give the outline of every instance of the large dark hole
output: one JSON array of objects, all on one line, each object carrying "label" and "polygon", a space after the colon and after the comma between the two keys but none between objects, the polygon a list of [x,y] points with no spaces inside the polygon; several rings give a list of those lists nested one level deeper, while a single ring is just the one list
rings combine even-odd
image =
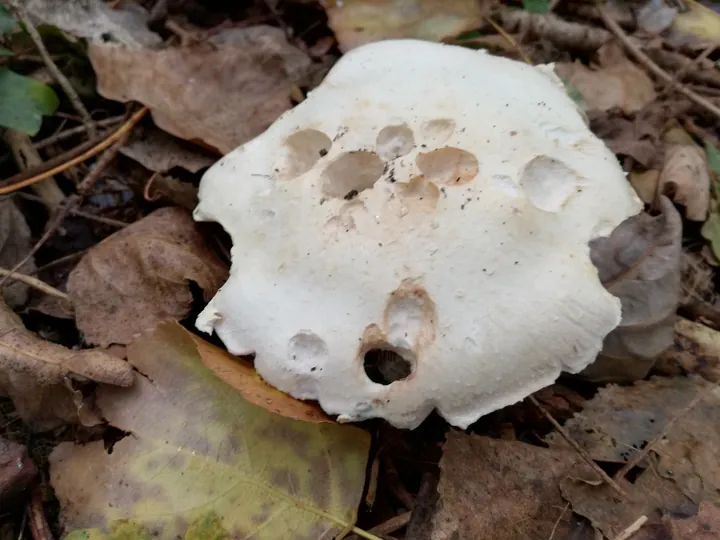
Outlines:
[{"label": "large dark hole", "polygon": [[408,377],[412,371],[412,365],[400,355],[392,351],[380,349],[371,349],[364,355],[364,370],[368,377],[374,382],[379,384],[388,385],[395,381],[402,380]]}]

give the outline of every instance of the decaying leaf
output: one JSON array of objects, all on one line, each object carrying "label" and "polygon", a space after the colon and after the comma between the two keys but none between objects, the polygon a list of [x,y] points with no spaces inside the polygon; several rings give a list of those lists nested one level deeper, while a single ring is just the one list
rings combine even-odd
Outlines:
[{"label": "decaying leaf", "polygon": [[176,331],[183,335],[189,336],[194,342],[203,364],[222,380],[237,390],[246,401],[279,415],[289,418],[308,422],[321,423],[332,421],[315,402],[307,402],[296,399],[272,387],[261,378],[250,363],[241,358],[234,357],[226,351],[207,342],[177,325],[175,329],[168,327],[168,333]]},{"label": "decaying leaf", "polygon": [[578,61],[571,63],[559,62],[555,66],[558,75],[572,84],[582,95],[589,111],[606,111],[617,108],[627,114],[634,113],[642,109],[656,98],[653,82],[645,72],[628,59],[621,47],[616,42],[610,42],[602,46],[598,52],[598,69],[590,69]]},{"label": "decaying leaf", "polygon": [[701,222],[706,220],[708,213],[710,194],[710,182],[705,153],[703,149],[692,143],[690,144],[672,144],[666,148],[664,165],[659,179],[660,185],[659,189],[664,193],[670,192],[674,201],[686,207],[685,216],[688,220]]},{"label": "decaying leaf", "polygon": [[133,340],[133,336],[153,327],[163,320],[185,318],[191,306],[192,296],[189,286],[190,281],[196,282],[203,291],[206,301],[214,295],[227,277],[227,268],[207,246],[189,214],[180,208],[169,207],[161,209],[115,233],[89,250],[68,277],[67,290],[75,308],[77,326],[82,331],[87,342],[106,347],[114,343],[126,344]]},{"label": "decaying leaf", "polygon": [[395,38],[412,38],[433,41],[444,41],[476,28],[482,23],[484,14],[488,12],[493,2],[489,0],[331,0],[325,3],[330,26],[338,40],[340,49],[345,52],[366,43]]},{"label": "decaying leaf", "polygon": [[527,540],[553,537],[559,539],[570,538],[571,531],[577,534],[573,538],[593,538],[581,535],[582,524],[572,519],[572,513],[561,496],[558,484],[581,459],[575,451],[547,449],[515,441],[505,441],[461,433],[453,430],[448,435],[440,464],[441,474],[438,490],[440,495],[437,512],[433,520],[431,540],[479,539],[488,540]]},{"label": "decaying leaf", "polygon": [[660,174],[660,171],[653,169],[645,171],[631,171],[629,175],[629,181],[642,201],[647,204],[651,203],[656,198]]},{"label": "decaying leaf", "polygon": [[68,422],[94,425],[100,421],[78,391],[73,389],[72,382],[96,381],[121,386],[129,386],[132,381],[132,370],[128,363],[99,350],[72,350],[44,340],[25,329],[20,318],[9,309],[4,303],[0,302],[0,394],[11,398],[21,418],[34,429],[39,431],[53,428]]},{"label": "decaying leaf", "polygon": [[[30,230],[23,215],[11,199],[0,200],[0,267],[11,269],[26,256],[32,247]],[[4,285],[3,292],[4,300],[10,307],[17,307],[25,304],[28,298],[28,286],[20,282],[10,280]],[[35,269],[34,259],[32,258],[17,271],[25,274],[32,273]]]},{"label": "decaying leaf", "polygon": [[669,526],[672,536],[672,540],[717,540],[720,536],[720,506],[709,502],[704,502],[699,505],[698,513],[690,517],[670,516],[666,516],[666,522]]},{"label": "decaying leaf", "polygon": [[[50,456],[52,484],[61,503],[63,524],[67,530],[84,528],[108,530],[122,524],[149,531],[153,538],[251,538],[259,540],[332,538],[353,524],[362,493],[370,440],[367,433],[351,425],[305,423],[278,416],[245,401],[237,392],[204,367],[194,341],[188,335],[177,331],[177,323],[163,323],[128,346],[128,359],[138,370],[133,387],[122,392],[107,386],[98,389],[98,403],[109,423],[132,434],[116,443],[109,455],[100,441],[81,446],[62,442]],[[195,535],[211,523],[215,534],[208,536]]]},{"label": "decaying leaf", "polygon": [[89,53],[98,81],[98,91],[106,98],[124,102],[135,100],[149,107],[158,127],[182,139],[199,140],[225,154],[262,132],[284,112],[291,107],[290,87],[310,72],[311,60],[306,54],[289,44],[282,29],[266,26],[224,30],[212,37],[208,42],[158,50],[138,49],[98,43],[91,44]]},{"label": "decaying leaf", "polygon": [[[580,481],[581,475],[573,473],[561,483],[563,494],[571,503],[574,511],[588,517],[608,538],[613,538],[643,514],[658,522],[662,513],[692,515],[694,507],[704,501],[720,502],[720,466],[717,460],[717,450],[720,446],[720,427],[716,421],[720,412],[720,392],[708,393],[711,384],[700,379],[682,378],[664,379],[656,378],[649,381],[640,381],[629,387],[611,385],[599,391],[583,410],[565,424],[565,429],[594,460],[625,463],[648,443],[663,433],[668,422],[681,412],[702,392],[705,398],[674,424],[639,465],[644,468],[631,483],[621,482],[630,495],[624,502],[606,485],[594,485]],[[555,433],[545,438],[552,448],[568,448],[567,443]]]},{"label": "decaying leaf", "polygon": [[121,153],[135,160],[151,171],[164,173],[175,167],[179,167],[196,174],[200,170],[210,166],[215,160],[213,156],[199,148],[176,138],[159,129],[151,128],[140,131],[136,130],[130,141],[120,149]]},{"label": "decaying leaf", "polygon": [[622,323],[606,337],[601,355],[582,374],[589,379],[599,381],[630,381],[645,377],[657,355],[672,345],[675,314],[680,296],[682,222],[677,211],[667,198],[660,197],[661,214],[654,216],[644,213],[631,217],[614,230],[610,236],[591,241],[591,260],[598,269],[600,279],[609,292],[618,297],[622,304]]},{"label": "decaying leaf", "polygon": [[690,46],[703,47],[708,43],[720,41],[720,14],[695,0],[687,0],[683,3],[688,7],[674,19],[673,24],[666,38],[673,48],[679,48],[684,45]]},{"label": "decaying leaf", "polygon": [[27,449],[22,445],[5,439],[0,436],[0,505],[4,506],[9,504],[31,484],[36,477],[38,472],[36,467],[27,454]]},{"label": "decaying leaf", "polygon": [[129,0],[125,0],[115,7],[101,0],[25,0],[23,3],[26,10],[36,18],[45,23],[55,26],[72,35],[94,41],[119,43],[134,47],[153,46],[161,43],[163,38],[147,29],[148,14],[145,9]]},{"label": "decaying leaf", "polygon": [[703,325],[680,317],[675,326],[675,335],[674,346],[665,351],[658,359],[657,369],[664,374],[673,375],[683,375],[689,373],[700,375],[707,380],[714,382],[720,381],[720,332]]}]

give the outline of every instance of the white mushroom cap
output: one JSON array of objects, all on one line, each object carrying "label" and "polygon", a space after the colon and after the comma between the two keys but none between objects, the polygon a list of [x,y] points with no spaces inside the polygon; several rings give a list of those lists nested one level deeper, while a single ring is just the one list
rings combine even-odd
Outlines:
[{"label": "white mushroom cap", "polygon": [[[382,416],[397,427],[415,428],[434,408],[451,423],[463,428],[488,413],[518,401],[555,380],[561,371],[578,372],[595,359],[605,336],[621,322],[620,301],[605,290],[589,257],[588,241],[607,234],[642,207],[613,154],[591,132],[550,66],[536,67],[458,47],[411,40],[391,40],[363,46],[345,55],[308,99],[284,115],[263,134],[224,157],[203,176],[195,219],[221,222],[233,240],[231,277],[196,321],[204,332],[215,330],[232,354],[256,354],[256,370],[272,385],[300,399],[316,399],[326,411],[347,422]],[[367,351],[392,350],[410,363],[411,375],[387,385],[373,382],[363,367]]]}]

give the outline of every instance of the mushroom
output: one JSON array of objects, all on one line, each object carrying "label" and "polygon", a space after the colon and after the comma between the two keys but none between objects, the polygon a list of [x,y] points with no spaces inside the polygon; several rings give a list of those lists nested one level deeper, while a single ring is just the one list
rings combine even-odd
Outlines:
[{"label": "mushroom", "polygon": [[233,239],[231,276],[196,321],[199,330],[217,333],[231,353],[255,356],[256,371],[273,386],[297,398],[314,400],[342,422],[380,417],[401,428],[415,428],[434,408],[452,424],[464,428],[486,414],[511,404],[554,382],[562,371],[578,373],[595,359],[605,338],[621,321],[621,303],[602,286],[589,255],[589,241],[608,235],[623,221],[643,208],[611,151],[591,132],[551,66],[533,66],[459,47],[413,40],[389,40],[359,47],[342,57],[315,91],[261,134],[224,157],[203,175],[195,219],[219,222]]}]

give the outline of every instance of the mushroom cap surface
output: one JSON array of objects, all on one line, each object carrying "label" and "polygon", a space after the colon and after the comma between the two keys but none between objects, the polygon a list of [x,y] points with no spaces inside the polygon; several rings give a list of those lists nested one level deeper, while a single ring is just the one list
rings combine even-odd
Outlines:
[{"label": "mushroom cap surface", "polygon": [[[550,66],[532,66],[461,47],[411,40],[389,40],[360,47],[343,56],[306,100],[279,118],[267,131],[220,159],[202,178],[195,218],[220,223],[233,239],[231,276],[198,318],[197,327],[210,334],[214,329],[232,354],[256,354],[255,368],[270,384],[300,399],[313,399],[342,422],[381,417],[398,427],[415,428],[434,409],[455,426],[465,427],[486,414],[520,400],[555,381],[561,371],[579,372],[595,359],[605,336],[621,322],[620,301],[605,290],[589,257],[588,242],[609,232],[643,208],[613,154],[590,130]],[[380,350],[402,356],[406,377],[386,385],[367,375],[365,362]]]}]

